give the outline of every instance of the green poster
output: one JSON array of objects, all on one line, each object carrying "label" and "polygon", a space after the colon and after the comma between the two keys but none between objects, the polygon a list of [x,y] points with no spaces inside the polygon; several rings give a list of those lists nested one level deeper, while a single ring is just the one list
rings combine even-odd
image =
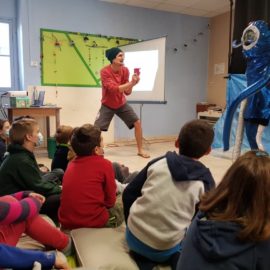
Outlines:
[{"label": "green poster", "polygon": [[81,33],[68,32],[48,29],[40,29],[41,39],[41,84],[48,86],[64,86],[87,87],[100,87],[100,71],[102,67],[109,63],[105,56],[105,50],[109,48],[128,44],[138,42],[138,40],[117,37],[113,37]]}]

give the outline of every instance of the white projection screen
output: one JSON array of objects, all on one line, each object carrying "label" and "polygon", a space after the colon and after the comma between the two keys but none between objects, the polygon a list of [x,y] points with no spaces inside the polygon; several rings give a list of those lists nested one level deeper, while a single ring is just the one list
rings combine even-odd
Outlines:
[{"label": "white projection screen", "polygon": [[149,40],[127,45],[121,46],[121,48],[125,53],[125,66],[129,69],[130,75],[130,79],[133,74],[135,69],[140,69],[140,82],[134,87],[131,95],[127,96],[127,100],[131,103],[166,103],[165,98],[165,90],[164,86],[165,74],[165,59],[166,37],[157,38]]}]

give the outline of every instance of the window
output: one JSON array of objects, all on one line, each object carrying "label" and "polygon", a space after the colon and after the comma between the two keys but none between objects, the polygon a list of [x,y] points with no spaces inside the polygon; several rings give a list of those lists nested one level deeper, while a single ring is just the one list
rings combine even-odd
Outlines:
[{"label": "window", "polygon": [[0,75],[1,73],[0,80],[0,90],[4,91],[9,90],[14,87],[14,77],[12,73],[13,73],[13,66],[12,47],[13,47],[11,35],[12,31],[12,26],[11,22],[5,21],[0,20]]}]

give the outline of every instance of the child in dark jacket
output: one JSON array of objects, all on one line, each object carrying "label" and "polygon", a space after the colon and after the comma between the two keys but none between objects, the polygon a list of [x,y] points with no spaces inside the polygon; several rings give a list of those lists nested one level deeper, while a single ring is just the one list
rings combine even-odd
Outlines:
[{"label": "child in dark jacket", "polygon": [[188,231],[183,244],[183,248],[177,268],[177,270],[219,270],[223,269],[230,270],[256,270],[254,269],[267,270],[270,268],[270,195],[270,159],[267,152],[259,151],[250,151],[241,156],[233,163],[224,176],[217,188],[202,196],[199,208],[199,212],[193,221]]},{"label": "child in dark jacket", "polygon": [[42,134],[40,133],[38,123],[33,119],[28,119],[26,118],[13,122],[9,134],[10,144],[8,148],[9,155],[4,160],[0,168],[0,183],[1,187],[0,191],[0,195],[6,195],[18,192],[22,190],[32,190],[45,196],[46,200],[41,209],[41,214],[46,214],[54,220],[57,220],[57,213],[60,203],[60,199],[61,187],[57,184],[51,181],[46,181],[43,176],[39,168],[33,152],[36,146],[40,145],[42,138]]},{"label": "child in dark jacket", "polygon": [[69,161],[68,156],[68,154],[70,150],[70,145],[69,145],[73,130],[72,126],[62,125],[58,127],[56,131],[55,138],[57,144],[56,151],[53,158],[51,166],[51,170],[58,168],[62,168],[64,172],[66,169]]},{"label": "child in dark jacket", "polygon": [[211,151],[211,145],[214,135],[213,129],[206,121],[200,120],[193,120],[182,127],[175,146],[179,149],[179,154],[175,152],[167,152],[165,156],[160,157],[151,161],[124,190],[123,197],[125,219],[127,223],[126,238],[129,247],[140,269],[151,269],[158,263],[170,264],[175,270],[181,247],[181,242],[190,223],[196,211],[196,208],[202,194],[215,186],[213,178],[208,168],[197,160]]}]

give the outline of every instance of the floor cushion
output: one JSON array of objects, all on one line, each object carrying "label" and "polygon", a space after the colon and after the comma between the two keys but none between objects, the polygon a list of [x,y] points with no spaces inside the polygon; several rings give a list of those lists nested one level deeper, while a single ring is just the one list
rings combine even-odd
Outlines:
[{"label": "floor cushion", "polygon": [[[130,256],[128,252],[128,248],[125,239],[125,226],[121,225],[120,227],[114,228],[83,228],[70,231],[73,240],[76,252],[79,265],[88,269],[103,270],[139,270],[136,264]],[[158,267],[155,269],[169,270],[171,267]]]}]

